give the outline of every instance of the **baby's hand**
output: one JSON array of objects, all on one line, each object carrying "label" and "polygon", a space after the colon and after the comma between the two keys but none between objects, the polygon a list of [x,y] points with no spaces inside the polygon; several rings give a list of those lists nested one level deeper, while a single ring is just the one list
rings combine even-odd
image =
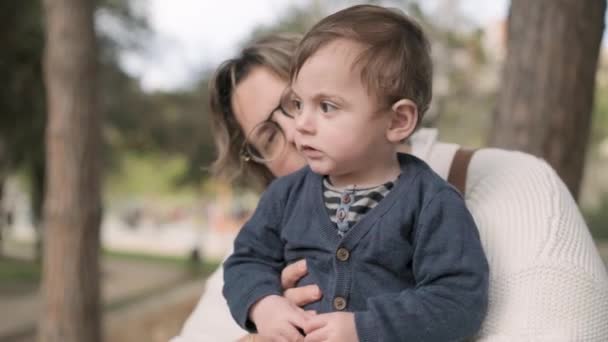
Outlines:
[{"label": "baby's hand", "polygon": [[250,312],[250,319],[255,323],[259,335],[266,340],[271,341],[295,341],[299,342],[304,341],[304,337],[297,329],[302,327],[309,317],[315,316],[313,312],[306,312],[283,297],[275,295],[271,295],[263,298],[253,305]]},{"label": "baby's hand", "polygon": [[306,335],[304,342],[318,342],[323,341],[334,342],[351,341],[355,342],[359,341],[356,330],[354,315],[353,313],[345,312],[334,312],[332,313],[322,314],[311,317],[304,324],[303,328]]}]

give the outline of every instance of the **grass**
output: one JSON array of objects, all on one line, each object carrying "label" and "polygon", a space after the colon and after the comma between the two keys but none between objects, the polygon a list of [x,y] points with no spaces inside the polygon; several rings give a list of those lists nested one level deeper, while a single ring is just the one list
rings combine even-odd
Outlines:
[{"label": "grass", "polygon": [[209,274],[215,270],[219,265],[219,261],[204,261],[195,263],[184,257],[172,256],[156,255],[141,253],[107,250],[103,250],[102,255],[106,257],[150,263],[170,265],[190,271],[196,276],[204,276]]},{"label": "grass", "polygon": [[36,289],[40,281],[41,267],[39,264],[31,261],[2,256],[0,259],[0,292],[11,294],[15,294],[32,291],[32,290]]},{"label": "grass", "polygon": [[31,261],[6,257],[0,257],[0,283],[4,284],[6,282],[32,282],[39,281],[41,268],[39,264]]},{"label": "grass", "polygon": [[[0,292],[12,294],[26,292],[36,289],[41,279],[41,265],[33,261],[8,257],[0,257]],[[181,257],[163,256],[137,253],[121,252],[107,250],[102,251],[102,258],[109,258],[157,264],[169,267],[175,267],[184,270],[184,280],[188,280],[207,276],[219,266],[219,262],[215,261],[211,262],[204,261],[194,263],[185,258]],[[164,288],[169,288],[177,284],[167,284]],[[152,289],[147,292],[154,292],[160,289]],[[149,294],[142,294],[143,297]]]},{"label": "grass", "polygon": [[[219,262],[210,262],[192,263],[186,258],[153,255],[147,254],[121,252],[105,250],[101,254],[102,259],[108,259],[134,261],[143,264],[147,263],[157,265],[161,267],[171,267],[184,270],[183,275],[175,279],[149,287],[138,292],[111,301],[103,305],[104,312],[114,312],[149,299],[157,298],[169,293],[177,287],[187,282],[205,277],[218,267]],[[41,266],[32,260],[20,259],[8,257],[0,257],[0,295],[10,297],[16,295],[29,295],[37,291],[40,282]],[[9,340],[27,340],[35,334],[36,324],[32,323],[25,326],[11,335],[5,337]]]}]

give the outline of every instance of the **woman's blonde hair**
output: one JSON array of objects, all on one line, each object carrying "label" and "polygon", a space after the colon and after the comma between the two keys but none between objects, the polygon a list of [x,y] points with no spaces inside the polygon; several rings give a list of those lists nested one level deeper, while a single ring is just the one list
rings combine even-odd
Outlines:
[{"label": "woman's blonde hair", "polygon": [[211,171],[215,175],[231,181],[244,177],[254,176],[255,185],[266,187],[274,177],[265,165],[254,163],[244,163],[240,157],[240,150],[243,144],[246,134],[236,120],[231,103],[233,92],[235,88],[243,79],[247,77],[253,68],[261,66],[269,69],[282,79],[288,81],[292,58],[301,36],[296,34],[274,34],[255,41],[245,47],[237,57],[228,60],[221,64],[209,82],[209,98],[214,139],[217,151],[217,157],[212,166]]}]

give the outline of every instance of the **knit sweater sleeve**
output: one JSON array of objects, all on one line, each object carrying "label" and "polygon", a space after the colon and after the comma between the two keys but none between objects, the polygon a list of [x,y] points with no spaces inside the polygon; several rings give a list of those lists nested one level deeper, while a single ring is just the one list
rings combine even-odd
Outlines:
[{"label": "knit sweater sleeve", "polygon": [[480,341],[608,341],[608,276],[586,225],[575,202],[565,186],[552,168],[543,161],[527,154],[495,149],[483,149],[477,152],[470,165],[467,180],[467,205],[476,221],[491,269],[488,312],[479,335]]},{"label": "knit sweater sleeve", "polygon": [[185,322],[179,334],[171,339],[170,342],[190,342],[213,341],[235,341],[246,335],[247,332],[240,328],[232,318],[225,300],[222,295],[223,279],[223,270],[221,266],[206,279],[205,284],[205,289],[194,309]]},{"label": "knit sweater sleeve", "polygon": [[235,240],[233,253],[224,263],[224,281],[223,294],[226,299],[232,316],[241,327],[251,332],[255,332],[255,327],[248,317],[251,306],[264,297],[271,295],[283,295],[280,280],[280,273],[284,266],[283,247],[280,237],[280,225],[285,187],[283,182],[273,182],[262,196],[253,215],[241,229]]},{"label": "knit sweater sleeve", "polygon": [[450,187],[437,193],[421,211],[413,239],[414,252],[412,262],[413,273],[416,284],[415,288],[406,290],[396,294],[388,294],[369,298],[367,311],[354,313],[358,334],[361,341],[459,341],[474,336],[479,329],[486,311],[488,280],[488,267],[475,224],[460,195]]}]

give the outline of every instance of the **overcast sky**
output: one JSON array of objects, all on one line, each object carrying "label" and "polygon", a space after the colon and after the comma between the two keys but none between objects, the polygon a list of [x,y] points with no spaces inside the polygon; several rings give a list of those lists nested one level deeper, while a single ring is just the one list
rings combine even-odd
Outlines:
[{"label": "overcast sky", "polygon": [[[135,55],[131,54],[124,56],[123,63],[129,72],[140,77],[145,89],[172,89],[185,86],[197,71],[214,68],[218,63],[234,54],[239,43],[246,39],[253,28],[259,25],[274,23],[290,6],[305,4],[311,0],[220,0],[216,1],[196,0],[148,0],[145,12],[155,36],[154,40],[146,44],[148,53]],[[508,8],[508,0],[460,0],[460,6],[462,12],[481,25],[487,24],[506,17]],[[451,0],[426,0],[422,2],[425,10],[431,11],[440,4],[444,4]]]}]

